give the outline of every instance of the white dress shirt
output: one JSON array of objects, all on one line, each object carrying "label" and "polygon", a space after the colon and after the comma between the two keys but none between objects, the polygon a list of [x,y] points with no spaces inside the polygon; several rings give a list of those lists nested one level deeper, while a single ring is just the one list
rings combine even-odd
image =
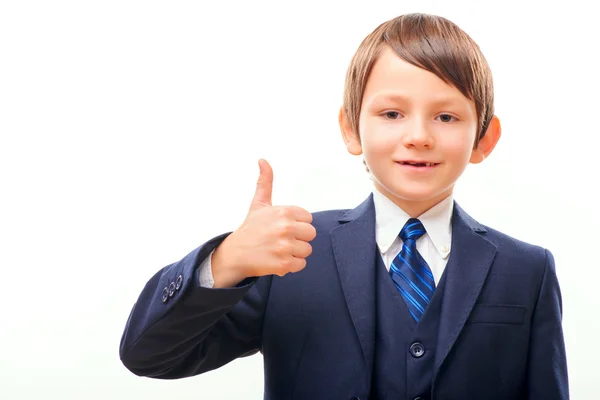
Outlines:
[{"label": "white dress shirt", "polygon": [[[418,217],[427,232],[416,241],[418,251],[431,268],[437,286],[447,263],[451,248],[451,220],[453,209],[453,197],[452,194]],[[402,241],[399,236],[400,231],[410,217],[406,212],[377,190],[373,190],[373,195],[376,217],[376,243],[388,272],[392,262],[402,248]],[[199,278],[201,287],[212,288],[214,284],[211,265],[212,252],[199,266]]]},{"label": "white dress shirt", "polygon": [[[427,232],[416,241],[417,250],[428,264],[431,269],[437,286],[445,268],[451,249],[451,220],[454,204],[452,194],[418,217]],[[399,236],[401,230],[410,217],[406,212],[377,190],[373,190],[373,194],[376,216],[376,240],[378,248],[388,271],[392,262],[401,250],[403,243]]]}]

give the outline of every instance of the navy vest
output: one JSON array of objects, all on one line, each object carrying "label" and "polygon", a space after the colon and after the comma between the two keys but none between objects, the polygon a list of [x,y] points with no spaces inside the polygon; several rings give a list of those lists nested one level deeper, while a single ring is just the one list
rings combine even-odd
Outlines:
[{"label": "navy vest", "polygon": [[418,324],[412,318],[402,297],[396,288],[384,264],[379,252],[377,252],[376,273],[376,327],[374,364],[370,399],[377,400],[419,399],[426,400],[431,399],[431,389],[440,315],[446,274],[443,275],[431,301]]}]

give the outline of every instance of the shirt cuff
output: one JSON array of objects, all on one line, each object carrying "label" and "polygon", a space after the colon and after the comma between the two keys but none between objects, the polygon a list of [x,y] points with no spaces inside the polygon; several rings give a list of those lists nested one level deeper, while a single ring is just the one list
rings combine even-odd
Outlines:
[{"label": "shirt cuff", "polygon": [[213,288],[214,284],[214,281],[212,273],[212,266],[211,262],[214,249],[202,262],[198,268],[199,283],[201,287],[209,288]]}]

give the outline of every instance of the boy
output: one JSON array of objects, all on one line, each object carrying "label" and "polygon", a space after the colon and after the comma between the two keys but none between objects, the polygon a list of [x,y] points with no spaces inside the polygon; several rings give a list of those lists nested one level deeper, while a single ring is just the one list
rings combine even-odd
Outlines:
[{"label": "boy", "polygon": [[260,176],[247,218],[236,231],[213,238],[176,263],[162,269],[147,283],[129,317],[120,346],[121,360],[134,374],[165,379],[188,377],[220,367],[238,357],[263,352],[265,373],[265,399],[568,399],[566,358],[561,325],[562,303],[552,255],[548,250],[527,244],[479,224],[453,201],[453,187],[468,163],[479,163],[491,153],[501,134],[500,121],[494,116],[492,75],[485,59],[472,39],[449,20],[431,15],[409,14],[383,23],[362,42],[349,67],[339,119],[344,141],[350,154],[363,156],[376,188],[356,209],[324,211],[312,214],[298,207],[272,207],[271,200],[273,173],[267,162],[260,160]]}]

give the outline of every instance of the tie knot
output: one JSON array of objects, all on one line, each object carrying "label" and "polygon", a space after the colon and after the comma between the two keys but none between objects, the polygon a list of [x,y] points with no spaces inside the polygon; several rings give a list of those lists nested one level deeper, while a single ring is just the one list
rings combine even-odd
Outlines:
[{"label": "tie knot", "polygon": [[426,233],[425,228],[419,220],[415,218],[410,218],[406,223],[402,229],[399,235],[403,242],[405,242],[409,239],[416,240]]}]

